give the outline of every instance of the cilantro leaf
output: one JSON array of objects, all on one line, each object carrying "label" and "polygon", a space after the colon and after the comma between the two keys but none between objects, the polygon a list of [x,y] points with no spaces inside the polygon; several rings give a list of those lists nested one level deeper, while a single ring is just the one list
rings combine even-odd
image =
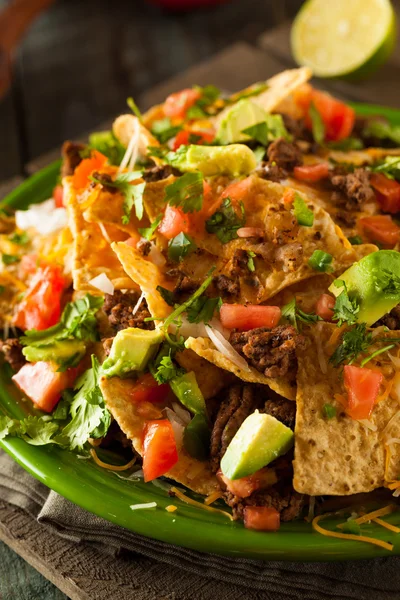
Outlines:
[{"label": "cilantro leaf", "polygon": [[66,305],[61,318],[61,322],[68,331],[69,334],[78,339],[89,341],[98,341],[97,321],[95,316],[98,310],[103,306],[104,298],[86,294],[84,297]]},{"label": "cilantro leaf", "polygon": [[217,309],[219,310],[222,304],[222,300],[220,297],[214,298],[209,298],[203,294],[195,300],[187,309],[187,318],[190,323],[203,323],[207,324],[213,317],[215,310]]},{"label": "cilantro leaf", "polygon": [[335,280],[334,283],[335,287],[339,288],[343,287],[343,291],[337,296],[334,307],[334,313],[333,320],[338,322],[339,327],[344,322],[350,325],[352,325],[357,322],[357,317],[359,310],[359,303],[356,298],[351,299],[349,298],[345,282],[342,280]]},{"label": "cilantro leaf", "polygon": [[269,114],[265,121],[256,124],[241,131],[264,146],[265,146],[276,139],[282,137],[289,140],[292,136],[288,132],[285,126],[281,115]]},{"label": "cilantro leaf", "polygon": [[181,260],[191,252],[193,252],[197,247],[195,243],[191,237],[182,232],[169,241],[168,246],[168,256],[170,260],[177,262]]},{"label": "cilantro leaf", "polygon": [[387,156],[384,160],[378,162],[371,166],[371,170],[376,173],[381,173],[390,179],[400,180],[400,157],[391,156]]},{"label": "cilantro leaf", "polygon": [[200,211],[202,207],[204,191],[203,184],[203,175],[199,172],[192,173],[187,173],[180,177],[173,183],[169,185],[165,188],[165,201],[172,206],[180,207],[184,213],[191,213],[195,211]]},{"label": "cilantro leaf", "polygon": [[247,135],[252,139],[258,142],[264,146],[268,145],[269,141],[268,132],[268,127],[265,121],[256,124],[252,126],[245,128],[240,132]]},{"label": "cilantro leaf", "polygon": [[359,323],[343,334],[341,344],[336,349],[330,358],[330,362],[336,367],[345,362],[352,364],[359,354],[366,351],[372,342],[372,333],[367,332],[367,327],[365,323]]},{"label": "cilantro leaf", "polygon": [[146,239],[150,241],[153,237],[155,232],[163,217],[163,215],[159,214],[150,226],[151,227],[145,228],[138,228],[139,233]]},{"label": "cilantro leaf", "polygon": [[3,285],[0,285],[0,295],[3,294],[6,289],[7,288]]},{"label": "cilantro leaf", "polygon": [[127,149],[121,144],[112,131],[102,131],[93,133],[89,137],[89,145],[91,149],[94,149],[100,152],[108,158],[111,165],[120,165]]},{"label": "cilantro leaf", "polygon": [[28,243],[30,238],[29,237],[27,233],[25,232],[19,233],[15,232],[11,235],[10,235],[8,239],[13,243],[19,245],[24,245]]},{"label": "cilantro leaf", "polygon": [[299,225],[310,227],[314,224],[314,214],[312,210],[308,208],[307,204],[302,197],[295,193],[295,198],[293,203],[294,215]]},{"label": "cilantro leaf", "polygon": [[12,419],[6,416],[0,416],[0,440],[8,436],[19,437],[31,445],[39,446],[51,443],[56,443],[54,436],[60,427],[51,420],[50,416],[39,417],[30,415],[22,420],[18,420]]},{"label": "cilantro leaf", "polygon": [[309,115],[311,119],[312,125],[312,131],[315,142],[320,144],[324,141],[325,137],[325,126],[320,113],[314,103],[312,102],[309,109]]},{"label": "cilantro leaf", "polygon": [[175,293],[159,285],[156,288],[156,289],[164,300],[169,306],[174,306],[176,302]]},{"label": "cilantro leaf", "polygon": [[400,125],[392,125],[377,119],[375,120],[371,120],[364,129],[362,133],[364,137],[372,137],[384,140],[385,139],[395,143],[396,145],[400,144]]},{"label": "cilantro leaf", "polygon": [[2,261],[4,265],[11,265],[16,263],[20,261],[22,259],[18,256],[4,253],[2,255]]},{"label": "cilantro leaf", "polygon": [[213,110],[211,105],[213,105],[220,95],[221,93],[220,89],[213,85],[208,85],[204,87],[196,86],[192,87],[202,95],[198,98],[193,106],[189,107],[186,113],[187,119],[200,119],[207,117],[211,114],[215,113],[215,110]]},{"label": "cilantro leaf", "polygon": [[184,369],[179,367],[173,362],[170,351],[168,355],[162,357],[153,375],[156,380],[159,384],[167,383],[174,378],[180,376],[185,373]]},{"label": "cilantro leaf", "polygon": [[129,224],[132,209],[135,205],[135,212],[138,219],[142,219],[144,210],[143,205],[143,196],[146,184],[146,182],[139,183],[132,185],[135,180],[139,179],[142,175],[142,171],[133,171],[135,172],[121,173],[117,174],[114,180],[105,182],[98,178],[92,176],[90,179],[96,183],[118,189],[123,194],[124,198],[122,222],[124,225]]},{"label": "cilantro leaf", "polygon": [[170,118],[167,117],[162,119],[154,121],[152,125],[151,131],[161,144],[165,144],[169,140],[175,136],[178,132],[182,130],[182,125],[173,126]]},{"label": "cilantro leaf", "polygon": [[349,137],[342,140],[334,141],[328,143],[327,145],[330,149],[343,151],[358,150],[363,149],[364,145],[362,141],[358,138],[353,137]]},{"label": "cilantro leaf", "polygon": [[303,311],[297,306],[296,299],[294,298],[283,307],[281,312],[282,318],[286,320],[294,326],[297,331],[299,328],[298,321],[304,324],[309,325],[321,320],[319,316],[313,313],[307,313]]},{"label": "cilantro leaf", "polygon": [[244,206],[242,202],[239,203],[241,214],[239,217],[233,206],[230,198],[225,198],[218,210],[206,221],[206,229],[208,233],[214,233],[223,244],[228,242],[237,237],[237,230],[244,226],[246,220],[245,215]]}]

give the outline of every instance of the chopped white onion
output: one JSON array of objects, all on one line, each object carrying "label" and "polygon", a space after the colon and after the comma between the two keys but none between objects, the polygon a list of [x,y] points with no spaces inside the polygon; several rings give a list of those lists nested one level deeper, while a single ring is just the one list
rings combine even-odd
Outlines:
[{"label": "chopped white onion", "polygon": [[248,364],[243,357],[241,357],[238,353],[233,347],[218,330],[211,328],[208,324],[205,327],[207,334],[217,349],[227,358],[239,368],[245,371],[249,372],[250,368]]},{"label": "chopped white onion", "polygon": [[112,295],[114,294],[114,285],[105,273],[101,273],[89,281],[89,284],[103,292]]},{"label": "chopped white onion", "polygon": [[172,405],[173,409],[184,425],[186,425],[190,422],[191,418],[191,417],[190,413],[179,404],[176,402],[172,402]]},{"label": "chopped white onion", "polygon": [[142,302],[145,297],[145,296],[144,292],[142,292],[137,302],[133,308],[132,311],[131,315],[134,316],[138,310]]},{"label": "chopped white onion", "polygon": [[396,498],[400,496],[400,487],[396,489],[393,494],[393,497],[397,497]]},{"label": "chopped white onion", "polygon": [[359,423],[360,423],[369,430],[373,431],[373,432],[377,431],[377,426],[370,421],[366,419],[359,419]]},{"label": "chopped white onion", "polygon": [[146,503],[130,505],[130,509],[133,510],[151,509],[157,507],[157,503],[155,502],[148,502],[150,503]]},{"label": "chopped white onion", "polygon": [[66,226],[68,221],[67,214],[67,210],[64,208],[57,208],[54,199],[50,199],[36,205],[31,205],[26,211],[16,211],[15,215],[17,227],[22,230],[26,230],[32,227],[36,229],[39,234],[46,235],[52,233],[61,229]]},{"label": "chopped white onion", "polygon": [[166,264],[166,260],[164,256],[154,243],[151,243],[151,247],[150,251],[148,255],[149,259],[157,266],[163,266]]},{"label": "chopped white onion", "polygon": [[178,451],[182,447],[183,443],[183,435],[184,429],[186,424],[182,420],[171,408],[165,406],[164,412],[171,424],[173,431],[176,444]]},{"label": "chopped white onion", "polygon": [[396,368],[396,369],[400,369],[400,357],[396,357],[394,356],[389,352],[388,351],[388,355],[390,359],[393,363]]},{"label": "chopped white onion", "polygon": [[105,227],[103,223],[99,222],[98,224],[102,234],[106,241],[110,244],[112,243],[112,241],[109,236]]}]

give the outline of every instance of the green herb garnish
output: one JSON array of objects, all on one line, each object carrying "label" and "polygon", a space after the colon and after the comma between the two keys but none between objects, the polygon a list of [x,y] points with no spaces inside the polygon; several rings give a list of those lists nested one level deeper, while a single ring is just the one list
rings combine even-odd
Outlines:
[{"label": "green herb garnish", "polygon": [[150,226],[151,227],[145,228],[138,228],[138,232],[139,232],[141,236],[150,241],[153,237],[155,232],[163,217],[162,213],[156,217],[156,218]]},{"label": "green herb garnish", "polygon": [[170,260],[177,262],[181,260],[191,252],[197,249],[197,247],[193,239],[188,235],[182,232],[175,237],[176,238],[171,239],[168,245],[168,256]]},{"label": "green herb garnish", "polygon": [[334,283],[335,287],[339,288],[343,288],[343,291],[336,298],[334,309],[333,321],[338,321],[338,326],[341,326],[343,322],[352,325],[357,322],[357,317],[360,308],[358,300],[355,298],[351,299],[349,298],[345,282],[342,280],[335,280]]},{"label": "green herb garnish", "polygon": [[320,113],[313,102],[312,102],[309,109],[309,114],[311,119],[312,125],[312,131],[314,140],[319,144],[323,142],[325,138],[325,126]]},{"label": "green herb garnish", "polygon": [[367,332],[367,327],[365,323],[359,323],[347,331],[343,334],[341,344],[336,349],[330,358],[330,362],[336,367],[345,362],[348,364],[352,364],[360,354],[366,351],[372,342],[372,333]]},{"label": "green herb garnish", "polygon": [[19,233],[15,232],[11,235],[10,235],[8,239],[13,243],[19,245],[24,245],[28,243],[30,238],[29,237],[27,233],[25,232]]},{"label": "green herb garnish", "polygon": [[290,302],[283,307],[281,312],[282,318],[286,320],[294,326],[297,331],[299,329],[298,325],[298,321],[307,325],[315,323],[321,319],[319,316],[313,313],[307,313],[303,311],[297,306],[295,297]]},{"label": "green herb garnish", "polygon": [[21,259],[19,256],[2,253],[2,261],[4,265],[11,265],[16,263],[20,261]]},{"label": "green herb garnish", "polygon": [[204,189],[203,184],[204,182],[202,173],[198,172],[187,173],[180,177],[173,183],[169,185],[165,188],[165,201],[171,205],[181,208],[184,213],[190,213],[201,210],[203,202]]},{"label": "green herb garnish", "polygon": [[224,244],[237,237],[237,230],[244,226],[246,220],[245,215],[244,206],[242,202],[239,203],[241,214],[239,217],[233,206],[230,198],[225,198],[219,208],[206,222],[206,232],[215,234],[221,242]]}]

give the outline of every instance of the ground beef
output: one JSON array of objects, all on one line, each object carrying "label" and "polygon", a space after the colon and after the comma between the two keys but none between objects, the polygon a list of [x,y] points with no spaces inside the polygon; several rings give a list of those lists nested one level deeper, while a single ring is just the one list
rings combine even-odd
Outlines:
[{"label": "ground beef", "polygon": [[299,140],[306,141],[310,143],[314,142],[312,133],[306,126],[304,119],[296,119],[286,114],[281,114],[284,124],[288,133],[292,135],[295,140]]},{"label": "ground beef", "polygon": [[267,400],[265,404],[264,411],[277,419],[294,431],[295,420],[296,416],[296,403],[294,402],[278,396],[276,398],[272,398]]},{"label": "ground beef", "polygon": [[259,328],[244,332],[237,333],[235,332],[231,333],[230,342],[237,351],[255,368],[266,376],[274,378],[287,376],[291,379],[295,378],[297,367],[296,349],[301,349],[305,347],[305,338],[297,333],[293,326],[279,326],[272,329],[264,328]]},{"label": "ground beef", "polygon": [[279,183],[282,180],[287,178],[288,172],[284,169],[276,164],[271,164],[270,162],[262,161],[259,167],[257,168],[256,173],[259,177],[263,179],[268,180]]},{"label": "ground beef", "polygon": [[139,307],[134,316],[132,316],[132,311],[139,299],[139,293],[131,291],[124,293],[119,290],[115,290],[114,295],[106,294],[103,309],[107,316],[111,325],[115,332],[131,327],[135,327],[149,330],[154,329],[154,325],[153,321],[144,321],[144,319],[151,316],[148,310],[146,301],[143,299]]},{"label": "ground beef", "polygon": [[276,163],[277,166],[288,171],[292,171],[295,166],[302,164],[302,154],[298,147],[294,144],[285,140],[284,138],[279,138],[271,143],[267,151],[268,158],[271,163]]},{"label": "ground beef", "polygon": [[168,279],[175,280],[175,286],[173,290],[175,294],[188,294],[192,293],[199,287],[198,282],[192,280],[188,274],[179,268],[172,268],[167,271],[166,275]]},{"label": "ground beef", "polygon": [[248,266],[249,256],[246,250],[238,249],[234,253],[232,260],[232,274],[234,277],[245,276],[249,274],[249,270]]},{"label": "ground beef", "polygon": [[239,295],[240,289],[240,285],[238,281],[230,278],[225,275],[221,274],[213,278],[213,282],[216,288],[221,295],[235,297]]},{"label": "ground beef", "polygon": [[336,202],[343,202],[345,208],[348,210],[360,209],[364,203],[368,203],[375,200],[375,194],[373,189],[370,184],[370,174],[365,168],[356,168],[353,172],[345,173],[339,168],[335,168],[331,175],[331,183],[334,189],[332,199]]},{"label": "ground beef", "polygon": [[340,210],[336,212],[335,219],[339,224],[339,225],[351,228],[355,226],[356,222],[356,216],[350,212],[348,212],[344,210]]},{"label": "ground beef", "polygon": [[158,166],[151,167],[145,170],[144,175],[143,173],[143,178],[147,183],[160,181],[167,178],[171,175],[180,175],[180,172],[176,169],[169,165],[156,165]]},{"label": "ground beef", "polygon": [[26,359],[22,352],[23,347],[19,342],[18,338],[11,338],[4,341],[0,341],[0,350],[4,355],[5,361],[9,363],[14,372],[18,372],[22,366],[26,363]]},{"label": "ground beef", "polygon": [[81,153],[86,149],[85,145],[81,143],[66,141],[62,147],[62,158],[63,160],[61,169],[61,173],[62,177],[69,176],[73,175],[76,168],[80,163],[82,159]]},{"label": "ground beef", "polygon": [[[102,186],[104,190],[110,193],[115,193],[117,192],[117,188],[109,184],[113,184],[113,181],[112,176],[106,173],[101,173],[96,171],[92,173],[92,177],[98,181]],[[92,185],[95,186],[97,182],[93,182]]]},{"label": "ground beef", "polygon": [[243,499],[236,496],[228,492],[224,493],[225,500],[232,508],[233,515],[235,519],[243,519],[244,515],[244,510],[246,506],[265,506],[275,508],[280,514],[281,521],[287,522],[299,517],[306,500],[306,497],[296,492],[293,488],[290,480],[283,483],[279,482],[273,486],[263,490],[256,491],[247,498]]},{"label": "ground beef", "polygon": [[151,250],[151,242],[145,239],[141,239],[137,244],[136,249],[144,256],[148,256]]},{"label": "ground beef", "polygon": [[223,397],[214,424],[211,436],[211,444],[210,449],[212,469],[216,472],[219,468],[220,460],[225,453],[228,446],[231,441],[243,422],[254,410],[262,405],[259,394],[255,393],[256,386],[238,384],[222,391]]},{"label": "ground beef", "polygon": [[389,313],[385,315],[378,321],[374,325],[374,327],[382,326],[386,326],[391,330],[396,330],[396,331],[400,330],[400,304],[396,305]]}]

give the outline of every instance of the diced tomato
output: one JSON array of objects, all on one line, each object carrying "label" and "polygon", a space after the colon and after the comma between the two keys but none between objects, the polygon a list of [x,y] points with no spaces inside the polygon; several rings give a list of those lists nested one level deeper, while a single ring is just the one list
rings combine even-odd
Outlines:
[{"label": "diced tomato", "polygon": [[172,239],[180,233],[188,233],[190,228],[190,222],[189,215],[184,213],[180,208],[167,205],[163,218],[157,230],[168,239]]},{"label": "diced tomato", "polygon": [[145,483],[163,475],[173,467],[178,462],[178,454],[172,426],[170,422],[166,419],[149,421],[145,424],[143,436],[143,469]]},{"label": "diced tomato", "polygon": [[230,493],[241,498],[245,498],[249,497],[252,493],[260,488],[260,481],[255,474],[235,480],[230,480],[219,470],[217,474],[217,477],[222,483]]},{"label": "diced tomato", "polygon": [[141,236],[137,233],[132,233],[130,237],[126,240],[125,241],[126,244],[132,247],[136,248],[137,244],[141,238]]},{"label": "diced tomato", "polygon": [[298,180],[312,182],[316,182],[320,180],[328,177],[329,173],[329,165],[325,163],[318,163],[320,164],[297,166],[294,169],[294,175]]},{"label": "diced tomato", "polygon": [[63,188],[61,185],[57,185],[53,190],[53,198],[55,201],[56,208],[62,208],[63,206]]},{"label": "diced tomato", "polygon": [[347,138],[352,132],[355,120],[355,111],[349,106],[326,93],[318,90],[310,89],[306,94],[296,97],[297,102],[302,105],[306,112],[306,124],[310,130],[312,127],[312,122],[309,113],[309,108],[312,102],[320,114],[325,126],[325,139],[329,141],[338,141]]},{"label": "diced tomato", "polygon": [[377,191],[377,199],[382,211],[394,214],[400,211],[400,183],[399,183],[393,179],[390,179],[381,173],[373,173],[370,179],[372,187]]},{"label": "diced tomato", "polygon": [[295,191],[292,189],[287,189],[284,194],[282,198],[285,205],[290,205],[294,202],[296,195]]},{"label": "diced tomato", "polygon": [[161,384],[160,386],[151,374],[147,373],[138,379],[135,383],[130,392],[130,396],[135,403],[139,403],[144,401],[153,403],[163,402],[166,398],[170,390],[169,384]]},{"label": "diced tomato", "polygon": [[26,277],[28,275],[33,275],[37,271],[39,267],[45,266],[42,260],[41,262],[37,255],[33,254],[28,255],[24,255],[21,260],[19,264],[19,272],[22,278]]},{"label": "diced tomato", "polygon": [[102,154],[96,150],[92,150],[91,157],[83,160],[81,162],[76,168],[73,177],[73,184],[76,189],[84,188],[88,184],[89,178],[93,171],[96,171],[102,169],[107,161],[107,157]]},{"label": "diced tomato", "polygon": [[61,298],[65,285],[65,281],[62,275],[61,270],[58,266],[49,265],[37,270],[23,299],[18,306],[16,314],[14,318],[14,324],[23,330],[32,329],[42,330],[54,325],[59,321],[61,314]]},{"label": "diced tomato", "polygon": [[379,393],[379,389],[383,379],[383,374],[367,368],[363,368],[347,364],[344,368],[344,384],[348,394],[348,407],[346,412],[354,419],[368,419],[370,416]]},{"label": "diced tomato", "polygon": [[230,184],[226,188],[221,195],[221,199],[230,198],[232,202],[237,203],[244,200],[252,192],[253,182],[252,177],[248,177],[244,179]]},{"label": "diced tomato", "polygon": [[252,506],[246,506],[244,509],[244,524],[246,528],[261,531],[277,531],[280,526],[280,513],[275,508],[263,506],[262,507]]},{"label": "diced tomato", "polygon": [[224,303],[221,307],[220,312],[220,317],[222,325],[228,329],[237,329],[241,331],[247,331],[255,328],[262,327],[272,328],[277,325],[281,317],[281,308],[274,306],[248,305],[232,304]]},{"label": "diced tomato", "polygon": [[167,97],[166,101],[164,103],[164,112],[167,117],[184,119],[186,115],[187,110],[196,103],[196,102],[201,96],[201,92],[194,89],[189,88],[179,91],[181,92],[174,93]]},{"label": "diced tomato", "polygon": [[51,412],[54,408],[59,400],[63,391],[72,386],[77,376],[78,372],[78,368],[71,368],[64,372],[57,372],[57,365],[41,361],[36,363],[26,363],[12,378],[14,382],[25,395],[32,400],[37,407],[46,412]]},{"label": "diced tomato", "polygon": [[371,241],[381,243],[388,247],[394,247],[400,240],[400,228],[393,220],[391,216],[387,215],[375,215],[368,217],[363,217],[359,219],[359,223]]},{"label": "diced tomato", "polygon": [[322,294],[319,298],[316,304],[316,308],[315,313],[325,321],[331,321],[334,314],[333,310],[335,303],[335,299],[331,295],[327,294]]},{"label": "diced tomato", "polygon": [[[176,151],[179,147],[183,145],[187,145],[193,143],[197,145],[201,145],[205,143],[209,143],[213,141],[216,135],[210,132],[195,131],[181,130],[176,136],[173,145],[173,150]],[[190,142],[191,136],[197,136],[196,141]]]}]

